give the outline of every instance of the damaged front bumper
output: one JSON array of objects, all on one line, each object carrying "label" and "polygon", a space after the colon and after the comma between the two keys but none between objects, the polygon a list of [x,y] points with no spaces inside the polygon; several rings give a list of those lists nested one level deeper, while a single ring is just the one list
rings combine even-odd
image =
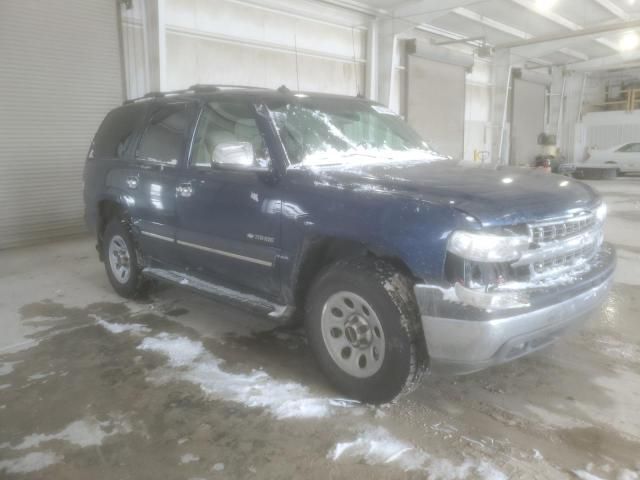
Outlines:
[{"label": "damaged front bumper", "polygon": [[605,242],[594,259],[590,269],[572,282],[522,290],[530,300],[530,304],[523,308],[498,310],[485,310],[465,303],[441,288],[423,284],[415,285],[414,289],[418,303],[432,371],[436,373],[463,374],[470,373],[515,359],[550,345],[569,329],[580,324],[605,301],[612,284],[616,261],[615,249]]}]

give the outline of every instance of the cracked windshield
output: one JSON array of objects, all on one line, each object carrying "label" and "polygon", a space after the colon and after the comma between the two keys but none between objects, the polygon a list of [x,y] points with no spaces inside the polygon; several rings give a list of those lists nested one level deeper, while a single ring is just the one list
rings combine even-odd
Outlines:
[{"label": "cracked windshield", "polygon": [[278,102],[268,105],[288,154],[291,164],[297,166],[310,166],[351,165],[376,162],[386,163],[394,161],[415,162],[446,160],[450,158],[437,152],[397,115],[389,108],[367,102],[344,102],[337,98],[316,98],[312,100],[301,98],[299,102],[291,103]]}]

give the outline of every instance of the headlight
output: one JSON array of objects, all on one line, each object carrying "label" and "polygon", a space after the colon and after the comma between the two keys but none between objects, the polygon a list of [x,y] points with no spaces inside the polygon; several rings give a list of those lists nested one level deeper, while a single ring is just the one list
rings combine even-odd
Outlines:
[{"label": "headlight", "polygon": [[596,217],[601,224],[605,221],[607,214],[607,207],[605,202],[603,201],[597,209],[596,209],[595,213]]},{"label": "headlight", "polygon": [[448,245],[448,251],[466,259],[479,262],[508,262],[517,260],[529,246],[529,239],[525,236],[508,236],[476,232],[456,231],[450,237]]}]

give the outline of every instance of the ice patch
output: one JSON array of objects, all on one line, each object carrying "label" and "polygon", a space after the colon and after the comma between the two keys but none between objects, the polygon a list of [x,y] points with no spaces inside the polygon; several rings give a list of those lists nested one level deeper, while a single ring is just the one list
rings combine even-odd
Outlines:
[{"label": "ice patch", "polygon": [[9,374],[13,372],[14,368],[13,366],[19,362],[6,362],[1,364],[0,365],[0,376],[8,375]]},{"label": "ice patch", "polygon": [[182,455],[180,460],[182,464],[186,464],[190,463],[197,462],[201,459],[197,456],[190,453],[186,454]]},{"label": "ice patch", "polygon": [[636,345],[622,342],[610,336],[604,336],[596,340],[601,350],[606,355],[616,360],[623,360],[640,362],[640,347]]},{"label": "ice patch", "polygon": [[104,328],[110,332],[114,334],[119,334],[127,332],[138,334],[142,334],[149,333],[151,330],[147,327],[145,325],[133,323],[134,324],[111,323],[101,319],[99,319],[97,323]]},{"label": "ice patch", "polygon": [[248,407],[256,407],[268,409],[277,419],[293,418],[317,418],[329,416],[335,408],[348,408],[353,404],[324,397],[315,397],[310,394],[308,388],[297,383],[276,381],[263,371],[254,371],[248,374],[227,373],[220,368],[223,362],[206,351],[201,342],[193,341],[187,338],[163,333],[154,337],[146,337],[138,348],[145,351],[160,353],[167,357],[169,366],[178,369],[174,372],[170,372],[170,376],[196,384],[205,392],[215,398],[240,403]]},{"label": "ice patch", "polygon": [[638,480],[640,477],[639,473],[627,469],[623,469],[618,472],[616,479],[617,480]]},{"label": "ice patch", "polygon": [[224,463],[216,463],[212,468],[211,470],[214,471],[219,471],[217,472],[223,471],[225,467]]},{"label": "ice patch", "polygon": [[507,480],[507,476],[498,470],[489,462],[467,459],[461,464],[456,466],[451,461],[434,457],[425,451],[395,437],[382,427],[370,427],[354,440],[336,444],[327,457],[335,461],[340,459],[349,458],[372,465],[393,464],[406,472],[411,471],[425,472],[430,480],[453,480],[464,479],[473,474],[483,479],[490,480]]},{"label": "ice patch", "polygon": [[603,480],[602,478],[593,474],[592,474],[585,470],[574,470],[572,471],[579,479],[584,480]]},{"label": "ice patch", "polygon": [[0,390],[1,390],[11,387],[11,384],[4,384],[0,385]]},{"label": "ice patch", "polygon": [[131,432],[131,427],[122,417],[116,417],[111,420],[100,422],[93,418],[75,421],[66,426],[63,430],[53,434],[33,434],[25,437],[21,443],[12,447],[6,444],[2,445],[17,450],[28,449],[37,447],[44,443],[56,440],[65,441],[82,448],[101,445],[105,438],[118,434],[126,434]]},{"label": "ice patch", "polygon": [[47,377],[53,375],[53,373],[37,373],[39,374],[35,374],[28,377],[28,380],[39,380]]},{"label": "ice patch", "polygon": [[63,457],[52,452],[32,452],[22,457],[6,460],[0,460],[0,472],[5,471],[9,474],[17,474],[28,473],[38,471],[56,463],[62,461]]}]

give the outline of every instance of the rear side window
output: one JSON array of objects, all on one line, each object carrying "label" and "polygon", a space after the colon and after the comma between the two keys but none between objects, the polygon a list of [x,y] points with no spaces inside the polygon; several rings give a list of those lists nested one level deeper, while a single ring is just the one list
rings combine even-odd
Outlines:
[{"label": "rear side window", "polygon": [[154,111],[140,141],[136,154],[137,160],[171,166],[177,165],[185,150],[190,121],[190,117],[188,105],[184,103],[177,103],[162,106]]},{"label": "rear side window", "polygon": [[128,106],[111,111],[107,116],[100,127],[94,139],[92,150],[93,156],[99,158],[117,158],[121,159],[125,158],[132,147],[136,137],[136,132],[139,127],[142,126],[145,114],[145,109],[138,106]]}]

